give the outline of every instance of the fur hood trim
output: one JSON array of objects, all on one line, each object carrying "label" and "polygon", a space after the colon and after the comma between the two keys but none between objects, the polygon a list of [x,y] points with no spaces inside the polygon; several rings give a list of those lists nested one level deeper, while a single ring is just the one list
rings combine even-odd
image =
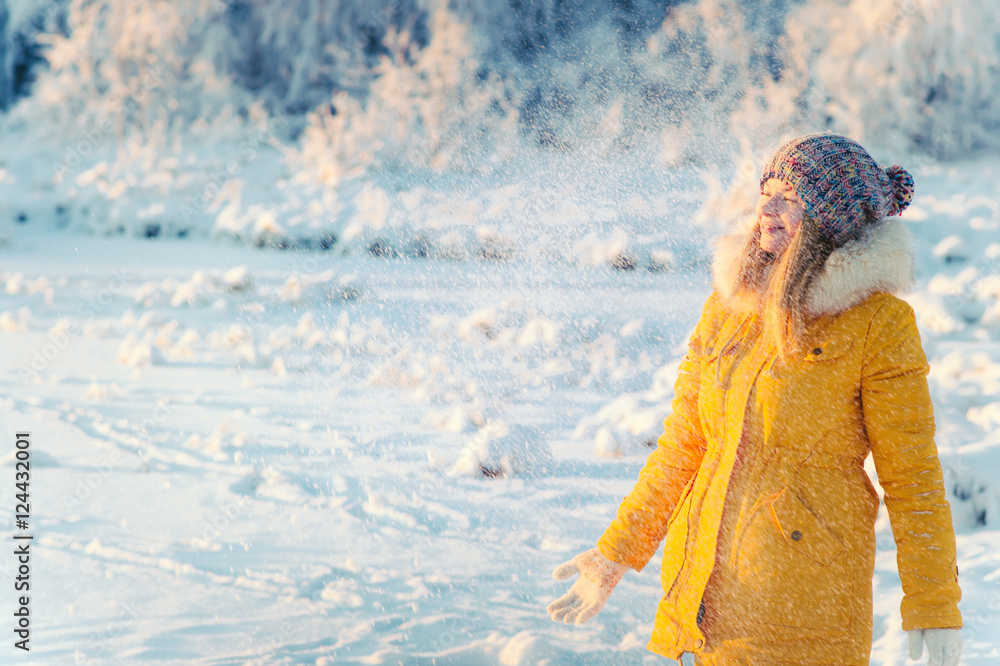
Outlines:
[{"label": "fur hood trim", "polygon": [[[816,316],[839,313],[861,302],[875,292],[883,291],[898,295],[909,290],[914,280],[914,252],[911,234],[901,221],[887,218],[867,228],[862,236],[845,244],[830,255],[822,271],[816,277],[809,292],[809,314]],[[720,237],[717,241],[713,264],[713,286],[723,300],[732,308],[744,311],[751,309],[755,305],[738,296],[737,279],[740,258],[747,239],[753,228],[753,220],[740,226],[740,231]]]}]

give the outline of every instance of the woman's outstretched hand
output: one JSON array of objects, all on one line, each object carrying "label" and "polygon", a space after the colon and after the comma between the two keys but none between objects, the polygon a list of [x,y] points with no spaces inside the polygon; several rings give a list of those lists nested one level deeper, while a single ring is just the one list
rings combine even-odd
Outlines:
[{"label": "woman's outstretched hand", "polygon": [[928,655],[928,666],[958,666],[962,647],[962,641],[959,628],[938,628],[936,629],[915,629],[908,632],[910,658],[915,660],[921,657],[923,650],[923,645],[926,644]]},{"label": "woman's outstretched hand", "polygon": [[547,609],[554,621],[562,621],[568,624],[583,624],[596,615],[603,607],[608,598],[629,567],[606,558],[595,548],[578,555],[571,560],[560,565],[552,572],[555,579],[562,580],[579,573],[579,577],[567,593],[550,604]]}]

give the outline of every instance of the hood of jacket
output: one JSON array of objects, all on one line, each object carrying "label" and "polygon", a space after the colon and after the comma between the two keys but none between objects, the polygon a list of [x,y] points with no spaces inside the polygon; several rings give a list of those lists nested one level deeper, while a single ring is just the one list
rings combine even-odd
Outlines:
[{"label": "hood of jacket", "polygon": [[[888,218],[868,227],[862,235],[834,250],[811,286],[808,298],[809,314],[816,316],[841,312],[859,303],[872,294],[880,291],[898,295],[909,290],[914,280],[914,252],[911,234],[905,225],[899,220]],[[747,239],[754,227],[750,221],[738,231],[721,237],[717,240],[713,264],[713,287],[729,307],[739,310],[748,309],[752,304],[739,297],[737,280],[740,260]]]}]

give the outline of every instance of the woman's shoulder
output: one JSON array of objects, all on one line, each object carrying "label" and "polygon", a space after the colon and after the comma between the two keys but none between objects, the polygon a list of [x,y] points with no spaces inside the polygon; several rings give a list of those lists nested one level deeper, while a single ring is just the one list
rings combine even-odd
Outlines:
[{"label": "woman's shoulder", "polygon": [[706,300],[702,308],[701,319],[702,323],[709,323],[715,321],[722,321],[730,314],[727,302],[716,290],[713,290]]},{"label": "woman's shoulder", "polygon": [[735,314],[728,301],[720,295],[717,291],[713,291],[705,301],[696,329],[702,340],[709,340],[715,337],[725,324],[728,319]]},{"label": "woman's shoulder", "polygon": [[873,323],[892,321],[914,318],[914,309],[907,301],[896,294],[884,291],[879,291],[871,294],[855,307],[865,312]]},{"label": "woman's shoulder", "polygon": [[842,315],[850,318],[849,328],[854,329],[854,333],[870,341],[882,339],[901,341],[908,338],[920,339],[914,309],[905,299],[888,292],[877,292],[870,295],[861,302]]},{"label": "woman's shoulder", "polygon": [[887,328],[898,329],[909,321],[913,321],[913,309],[905,300],[889,292],[878,291],[870,294],[854,305],[834,314],[827,314],[813,320],[809,327],[811,337],[854,339],[864,339],[880,333]]}]

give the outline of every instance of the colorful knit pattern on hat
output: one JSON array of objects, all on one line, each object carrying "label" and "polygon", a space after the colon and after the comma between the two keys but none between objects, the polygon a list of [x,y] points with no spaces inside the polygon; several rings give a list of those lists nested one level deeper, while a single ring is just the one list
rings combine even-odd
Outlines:
[{"label": "colorful knit pattern on hat", "polygon": [[781,146],[770,159],[761,177],[761,188],[771,177],[785,181],[804,203],[808,214],[817,224],[823,235],[839,244],[851,238],[864,224],[902,213],[912,200],[914,189],[912,176],[899,165],[881,168],[861,145],[845,137],[827,133],[800,136]]}]

